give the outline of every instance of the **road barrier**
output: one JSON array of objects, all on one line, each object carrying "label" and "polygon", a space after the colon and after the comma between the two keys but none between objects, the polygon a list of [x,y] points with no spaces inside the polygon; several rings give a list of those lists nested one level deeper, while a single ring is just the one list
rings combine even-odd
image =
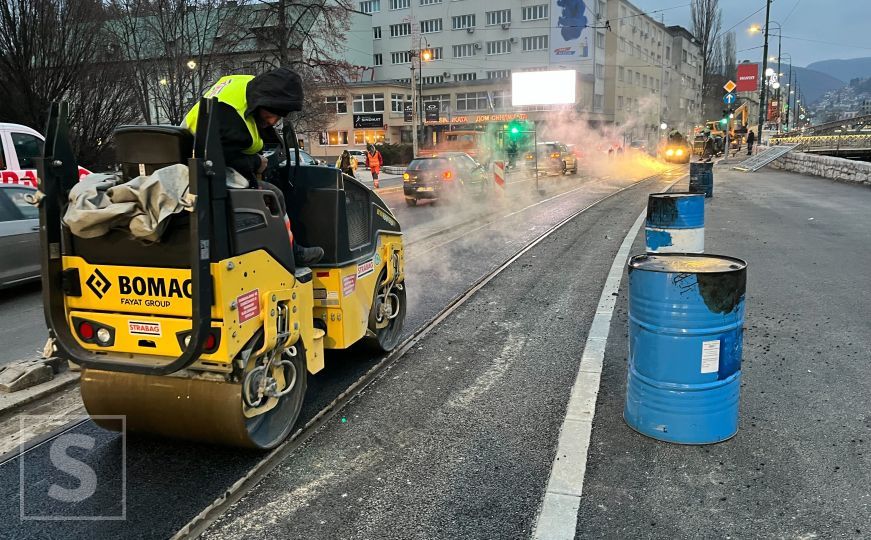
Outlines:
[{"label": "road barrier", "polygon": [[641,434],[663,441],[684,444],[709,444],[729,439],[737,433],[746,281],[746,263],[740,259],[711,255],[675,254],[647,254],[633,257],[628,263],[629,281],[629,360],[624,416],[626,423]]},{"label": "road barrier", "polygon": [[494,161],[494,182],[502,188],[506,187],[505,186],[505,161]]},{"label": "road barrier", "polygon": [[646,250],[651,253],[704,253],[704,196],[699,193],[651,193],[648,198],[647,215],[645,228]]},{"label": "road barrier", "polygon": [[690,164],[690,169],[689,192],[694,193],[703,193],[707,199],[713,196],[713,162],[694,162]]}]

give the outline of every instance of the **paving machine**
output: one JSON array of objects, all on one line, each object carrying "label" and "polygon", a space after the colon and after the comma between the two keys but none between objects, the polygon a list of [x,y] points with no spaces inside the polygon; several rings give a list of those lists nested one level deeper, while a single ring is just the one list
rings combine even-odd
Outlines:
[{"label": "paving machine", "polygon": [[97,424],[117,429],[119,415],[125,417],[127,430],[220,444],[267,449],[278,445],[291,431],[301,410],[308,376],[324,369],[324,349],[343,349],[367,339],[382,351],[390,351],[399,342],[406,306],[403,240],[397,218],[374,192],[334,168],[294,165],[283,170],[281,186],[295,241],[324,249],[325,255],[315,268],[296,268],[279,193],[273,190],[228,188],[213,101],[203,99],[195,137],[185,129],[172,126],[129,126],[117,128],[114,138],[123,181],[178,162],[188,165],[191,209],[172,216],[159,242],[145,245],[119,230],[90,239],[75,236],[61,223],[70,190],[79,177],[69,142],[65,103],[52,106],[44,154],[38,165],[44,313],[57,355],[81,366],[81,396],[88,412]]}]

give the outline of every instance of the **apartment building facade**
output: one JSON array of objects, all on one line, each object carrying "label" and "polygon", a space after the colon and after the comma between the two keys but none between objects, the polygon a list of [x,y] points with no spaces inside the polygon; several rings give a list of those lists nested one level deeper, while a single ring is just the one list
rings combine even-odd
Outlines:
[{"label": "apartment building facade", "polygon": [[[356,23],[351,33],[370,33],[372,48],[371,69],[367,70],[367,80],[351,83],[348,94],[327,99],[344,99],[345,105],[336,122],[311,144],[312,154],[328,156],[340,154],[342,146],[329,143],[347,140],[348,147],[361,147],[370,142],[410,142],[411,125],[403,111],[416,92],[420,97],[417,108],[423,111],[428,103],[438,103],[438,120],[425,121],[424,140],[431,140],[445,129],[480,129],[484,124],[517,118],[545,122],[554,110],[566,110],[594,124],[620,124],[631,138],[655,141],[662,122],[685,129],[697,121],[692,115],[700,103],[699,47],[686,30],[670,30],[626,0],[587,0],[582,19],[568,18],[557,0],[506,0],[498,3],[481,0],[359,0],[357,7],[368,16],[368,28]],[[542,106],[512,107],[511,72],[568,69],[577,70],[575,104],[568,106]],[[356,115],[372,114],[364,128]],[[422,60],[421,51],[427,51],[431,58]],[[375,129],[378,114],[384,124]]]}]

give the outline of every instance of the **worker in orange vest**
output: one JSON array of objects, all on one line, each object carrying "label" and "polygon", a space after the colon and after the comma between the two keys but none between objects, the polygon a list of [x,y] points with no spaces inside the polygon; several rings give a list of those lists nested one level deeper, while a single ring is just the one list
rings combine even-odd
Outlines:
[{"label": "worker in orange vest", "polygon": [[373,178],[374,188],[379,188],[379,176],[383,160],[381,153],[371,144],[367,146],[366,161],[366,166],[370,169]]}]

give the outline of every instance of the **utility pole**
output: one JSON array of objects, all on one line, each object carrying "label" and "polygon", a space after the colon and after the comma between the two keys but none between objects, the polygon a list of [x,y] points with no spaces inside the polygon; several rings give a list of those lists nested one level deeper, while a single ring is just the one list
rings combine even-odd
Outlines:
[{"label": "utility pole", "polygon": [[418,133],[417,110],[417,103],[415,75],[414,58],[412,58],[411,71],[412,108],[412,129],[413,159],[417,157],[418,153]]},{"label": "utility pole", "polygon": [[758,117],[757,136],[756,145],[762,144],[762,128],[766,111],[766,87],[767,85],[765,80],[767,68],[768,54],[768,45],[769,27],[771,0],[766,0],[766,13],[763,58],[762,75],[761,74],[760,108]]}]

